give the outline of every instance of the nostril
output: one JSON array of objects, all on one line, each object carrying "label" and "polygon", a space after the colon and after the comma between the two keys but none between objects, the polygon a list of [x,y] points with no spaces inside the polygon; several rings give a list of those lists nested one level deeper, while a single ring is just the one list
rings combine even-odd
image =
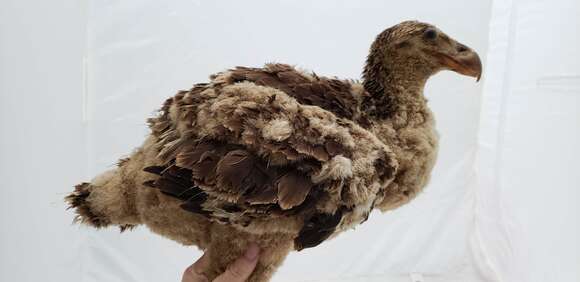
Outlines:
[{"label": "nostril", "polygon": [[457,51],[460,53],[465,52],[469,50],[466,46],[462,44],[458,44],[457,47]]}]

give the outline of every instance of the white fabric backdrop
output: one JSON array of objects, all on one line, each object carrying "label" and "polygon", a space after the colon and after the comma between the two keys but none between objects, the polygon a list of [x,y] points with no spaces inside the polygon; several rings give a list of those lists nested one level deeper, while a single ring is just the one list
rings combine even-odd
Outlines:
[{"label": "white fabric backdrop", "polygon": [[501,281],[511,282],[544,281],[580,281],[580,166],[578,162],[580,155],[580,60],[577,53],[580,48],[580,2],[573,0],[545,1],[510,0],[506,1],[494,1],[490,23],[490,42],[478,140],[478,160],[475,165],[478,174],[474,186],[477,193],[476,224],[477,230],[473,245],[484,273]]},{"label": "white fabric backdrop", "polygon": [[72,215],[63,211],[62,197],[76,184],[107,168],[141,142],[147,131],[144,121],[169,96],[207,78],[208,74],[236,65],[258,66],[271,60],[295,64],[323,75],[358,78],[370,43],[379,31],[404,19],[419,19],[435,24],[455,38],[477,50],[487,61],[483,84],[451,73],[440,73],[429,82],[426,92],[437,119],[442,138],[440,156],[432,181],[425,193],[410,205],[388,214],[374,213],[367,223],[317,248],[290,255],[274,281],[412,281],[410,273],[420,273],[424,281],[580,281],[578,233],[578,165],[573,162],[578,156],[580,91],[579,62],[574,53],[580,46],[577,34],[579,5],[572,1],[472,1],[447,0],[430,3],[416,0],[391,5],[386,1],[234,1],[90,1],[66,0],[53,2],[2,0],[0,8],[0,174],[3,183],[0,192],[0,281],[178,281],[182,270],[200,254],[149,232],[145,227],[120,235],[117,230],[93,230],[69,225]]}]

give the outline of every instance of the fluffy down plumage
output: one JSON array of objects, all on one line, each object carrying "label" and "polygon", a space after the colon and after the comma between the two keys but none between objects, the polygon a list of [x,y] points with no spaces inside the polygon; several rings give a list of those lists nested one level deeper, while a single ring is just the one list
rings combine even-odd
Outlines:
[{"label": "fluffy down plumage", "polygon": [[[249,242],[257,242],[263,250],[258,266],[250,281],[267,281],[288,252],[316,246],[330,237],[364,222],[374,208],[389,210],[408,202],[426,185],[436,156],[437,140],[432,116],[422,95],[423,83],[430,75],[443,68],[425,64],[429,71],[417,67],[420,56],[411,56],[413,49],[397,41],[412,42],[431,25],[415,22],[405,22],[382,33],[373,44],[365,72],[364,83],[317,76],[284,64],[268,64],[261,68],[239,67],[210,76],[210,82],[197,84],[167,100],[156,117],[149,119],[151,134],[140,148],[119,163],[118,168],[102,174],[89,183],[79,184],[66,201],[77,210],[79,221],[99,228],[114,224],[125,230],[143,223],[155,232],[187,245],[195,245],[209,253],[211,264],[206,274],[211,280],[243,251]],[[373,52],[392,59],[377,60]]]}]

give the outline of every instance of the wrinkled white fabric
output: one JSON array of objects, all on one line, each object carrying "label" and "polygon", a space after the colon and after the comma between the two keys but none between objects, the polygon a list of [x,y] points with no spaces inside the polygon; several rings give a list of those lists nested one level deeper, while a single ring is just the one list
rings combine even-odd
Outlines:
[{"label": "wrinkled white fabric", "polygon": [[484,80],[477,85],[473,79],[445,71],[430,79],[425,92],[436,118],[442,144],[431,182],[423,194],[407,206],[386,214],[375,212],[366,223],[319,247],[291,254],[272,280],[279,282],[305,281],[483,282],[580,281],[579,210],[580,167],[575,161],[580,153],[580,104],[579,15],[580,4],[573,0],[543,1],[522,0],[468,1],[455,0],[394,2],[390,1],[245,1],[155,0],[30,2],[8,0],[0,3],[0,175],[2,186],[0,193],[0,281],[179,281],[182,271],[201,254],[152,233],[144,227],[120,235],[117,229],[94,230],[70,225],[72,213],[65,213],[62,198],[74,185],[104,171],[142,142],[148,131],[144,120],[169,96],[196,83],[206,81],[208,75],[237,65],[259,66],[272,61],[288,63],[329,76],[358,79],[370,44],[378,32],[402,20],[415,19],[435,24],[455,39],[477,50],[484,62]]},{"label": "wrinkled white fabric", "polygon": [[475,165],[477,176],[472,186],[476,192],[476,227],[472,244],[478,263],[487,275],[503,282],[580,281],[580,193],[580,166],[578,162],[580,154],[580,59],[578,52],[580,46],[579,27],[580,2],[572,0],[548,1],[511,0],[507,1],[494,1],[490,23],[490,41],[478,139],[478,157]]}]

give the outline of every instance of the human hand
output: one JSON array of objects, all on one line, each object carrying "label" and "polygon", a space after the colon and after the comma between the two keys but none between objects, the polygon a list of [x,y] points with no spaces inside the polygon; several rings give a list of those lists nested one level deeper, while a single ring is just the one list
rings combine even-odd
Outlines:
[{"label": "human hand", "polygon": [[[246,251],[243,256],[239,257],[237,260],[227,267],[226,271],[214,279],[213,282],[244,282],[251,274],[256,266],[260,250],[256,244],[251,244]],[[209,282],[208,278],[203,275],[204,270],[209,266],[209,259],[205,253],[204,255],[193,264],[186,269],[183,275],[182,282]]]}]

